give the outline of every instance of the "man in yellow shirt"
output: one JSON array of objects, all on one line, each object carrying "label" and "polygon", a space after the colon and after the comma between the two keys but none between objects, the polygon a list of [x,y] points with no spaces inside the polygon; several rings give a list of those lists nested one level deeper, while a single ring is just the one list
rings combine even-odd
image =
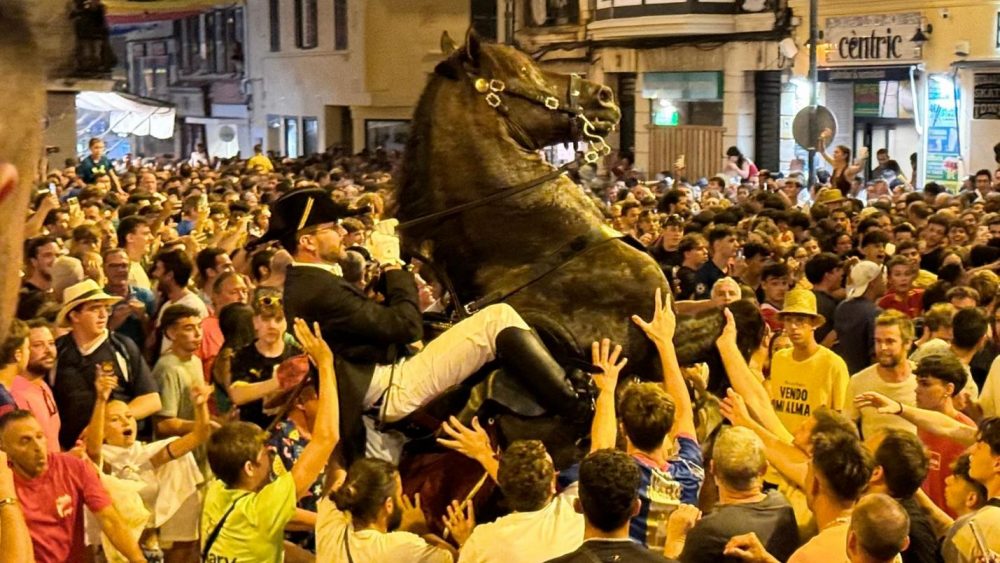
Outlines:
[{"label": "man in yellow shirt", "polygon": [[263,153],[262,145],[258,144],[253,147],[254,155],[247,162],[247,170],[269,173],[274,171],[273,165],[268,156]]},{"label": "man in yellow shirt", "polygon": [[815,296],[810,290],[792,289],[787,293],[783,309],[777,314],[785,332],[792,344],[792,348],[778,351],[772,359],[770,389],[771,402],[781,422],[792,433],[822,405],[837,411],[844,410],[849,374],[844,360],[827,348],[817,343],[814,336],[814,330],[825,322],[825,318],[817,313]]}]

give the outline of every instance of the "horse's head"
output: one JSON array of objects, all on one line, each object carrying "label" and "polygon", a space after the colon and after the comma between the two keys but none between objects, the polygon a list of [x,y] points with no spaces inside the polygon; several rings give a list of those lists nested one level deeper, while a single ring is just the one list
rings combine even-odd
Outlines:
[{"label": "horse's head", "polygon": [[451,79],[466,82],[476,93],[482,106],[500,114],[512,138],[528,150],[535,150],[551,144],[581,140],[594,141],[607,135],[618,124],[621,114],[615,102],[612,90],[606,86],[585,80],[576,75],[561,74],[541,69],[532,58],[512,47],[482,42],[470,29],[464,47],[458,47],[445,32],[442,37],[441,46],[448,59],[437,66],[436,73]]}]

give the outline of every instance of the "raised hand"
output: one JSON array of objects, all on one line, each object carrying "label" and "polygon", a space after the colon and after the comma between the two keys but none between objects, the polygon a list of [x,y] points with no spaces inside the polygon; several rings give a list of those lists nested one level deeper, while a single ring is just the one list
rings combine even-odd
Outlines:
[{"label": "raised hand", "polygon": [[720,413],[735,426],[749,426],[752,420],[743,397],[730,387],[727,391],[727,396],[720,404]]},{"label": "raised hand", "polygon": [[460,546],[464,545],[476,524],[473,505],[471,499],[466,504],[464,512],[461,503],[454,499],[451,504],[446,507],[447,515],[442,517],[443,522],[450,535],[456,542]]},{"label": "raised hand", "polygon": [[110,396],[118,384],[118,379],[113,370],[105,370],[99,365],[96,372],[95,385],[98,397],[107,402],[110,398]]},{"label": "raised hand", "polygon": [[449,420],[443,422],[441,428],[444,433],[452,439],[440,438],[436,439],[439,444],[462,454],[476,461],[492,458],[494,454],[489,437],[478,421],[478,417],[473,418],[471,428],[465,426],[455,417],[450,417]]},{"label": "raised hand", "polygon": [[294,322],[294,334],[297,340],[305,352],[309,355],[316,367],[325,366],[333,365],[333,353],[322,336],[321,330],[317,322],[313,322],[313,327],[311,332],[305,321],[300,318],[296,318]]},{"label": "raised hand", "polygon": [[632,315],[631,320],[644,331],[648,338],[658,345],[662,345],[671,344],[676,327],[676,317],[670,306],[669,297],[665,304],[660,288],[657,288],[654,296],[654,314],[652,319],[648,322],[644,321],[639,315]]},{"label": "raised hand", "polygon": [[856,407],[861,408],[868,407],[875,408],[878,413],[883,414],[898,414],[902,412],[903,406],[900,402],[889,398],[881,393],[873,392],[866,392],[860,394],[853,399]]},{"label": "raised hand", "polygon": [[728,345],[733,346],[737,346],[737,329],[733,314],[731,312],[727,307],[723,311],[725,322],[722,332],[715,342],[717,347],[721,349],[724,346]]},{"label": "raised hand", "polygon": [[681,504],[669,515],[667,523],[667,541],[683,539],[694,526],[701,517],[701,512],[696,506],[688,504]]},{"label": "raised hand", "polygon": [[620,363],[618,360],[622,350],[621,345],[615,345],[612,350],[610,339],[592,343],[592,363],[602,369],[601,373],[595,373],[592,377],[595,384],[601,392],[609,392],[614,393],[618,382],[619,374],[627,362],[627,358],[621,358]]},{"label": "raised hand", "polygon": [[422,532],[427,529],[427,524],[425,516],[420,504],[420,496],[417,492],[411,501],[409,497],[405,494],[401,496],[401,505],[402,511],[400,527],[401,530],[412,531],[416,530],[419,536]]}]

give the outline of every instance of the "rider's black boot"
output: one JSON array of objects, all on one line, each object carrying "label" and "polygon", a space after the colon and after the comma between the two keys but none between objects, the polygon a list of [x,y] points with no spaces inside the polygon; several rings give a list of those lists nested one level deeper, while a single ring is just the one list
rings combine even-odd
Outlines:
[{"label": "rider's black boot", "polygon": [[576,392],[570,383],[563,368],[557,363],[535,332],[513,327],[509,327],[500,332],[495,341],[498,357],[505,369],[533,394],[537,401],[549,412],[560,416],[573,423],[589,423],[593,414],[593,399],[589,394]]}]

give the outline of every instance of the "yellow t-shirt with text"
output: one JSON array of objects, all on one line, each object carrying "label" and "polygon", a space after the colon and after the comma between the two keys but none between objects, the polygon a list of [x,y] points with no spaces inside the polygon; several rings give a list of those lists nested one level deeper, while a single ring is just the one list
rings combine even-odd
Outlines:
[{"label": "yellow t-shirt with text", "polygon": [[770,389],[771,400],[778,417],[788,430],[793,433],[818,407],[825,406],[841,412],[845,404],[849,379],[848,369],[843,359],[826,347],[820,346],[814,354],[804,361],[797,361],[792,357],[793,349],[784,349],[777,352],[772,360]]}]

